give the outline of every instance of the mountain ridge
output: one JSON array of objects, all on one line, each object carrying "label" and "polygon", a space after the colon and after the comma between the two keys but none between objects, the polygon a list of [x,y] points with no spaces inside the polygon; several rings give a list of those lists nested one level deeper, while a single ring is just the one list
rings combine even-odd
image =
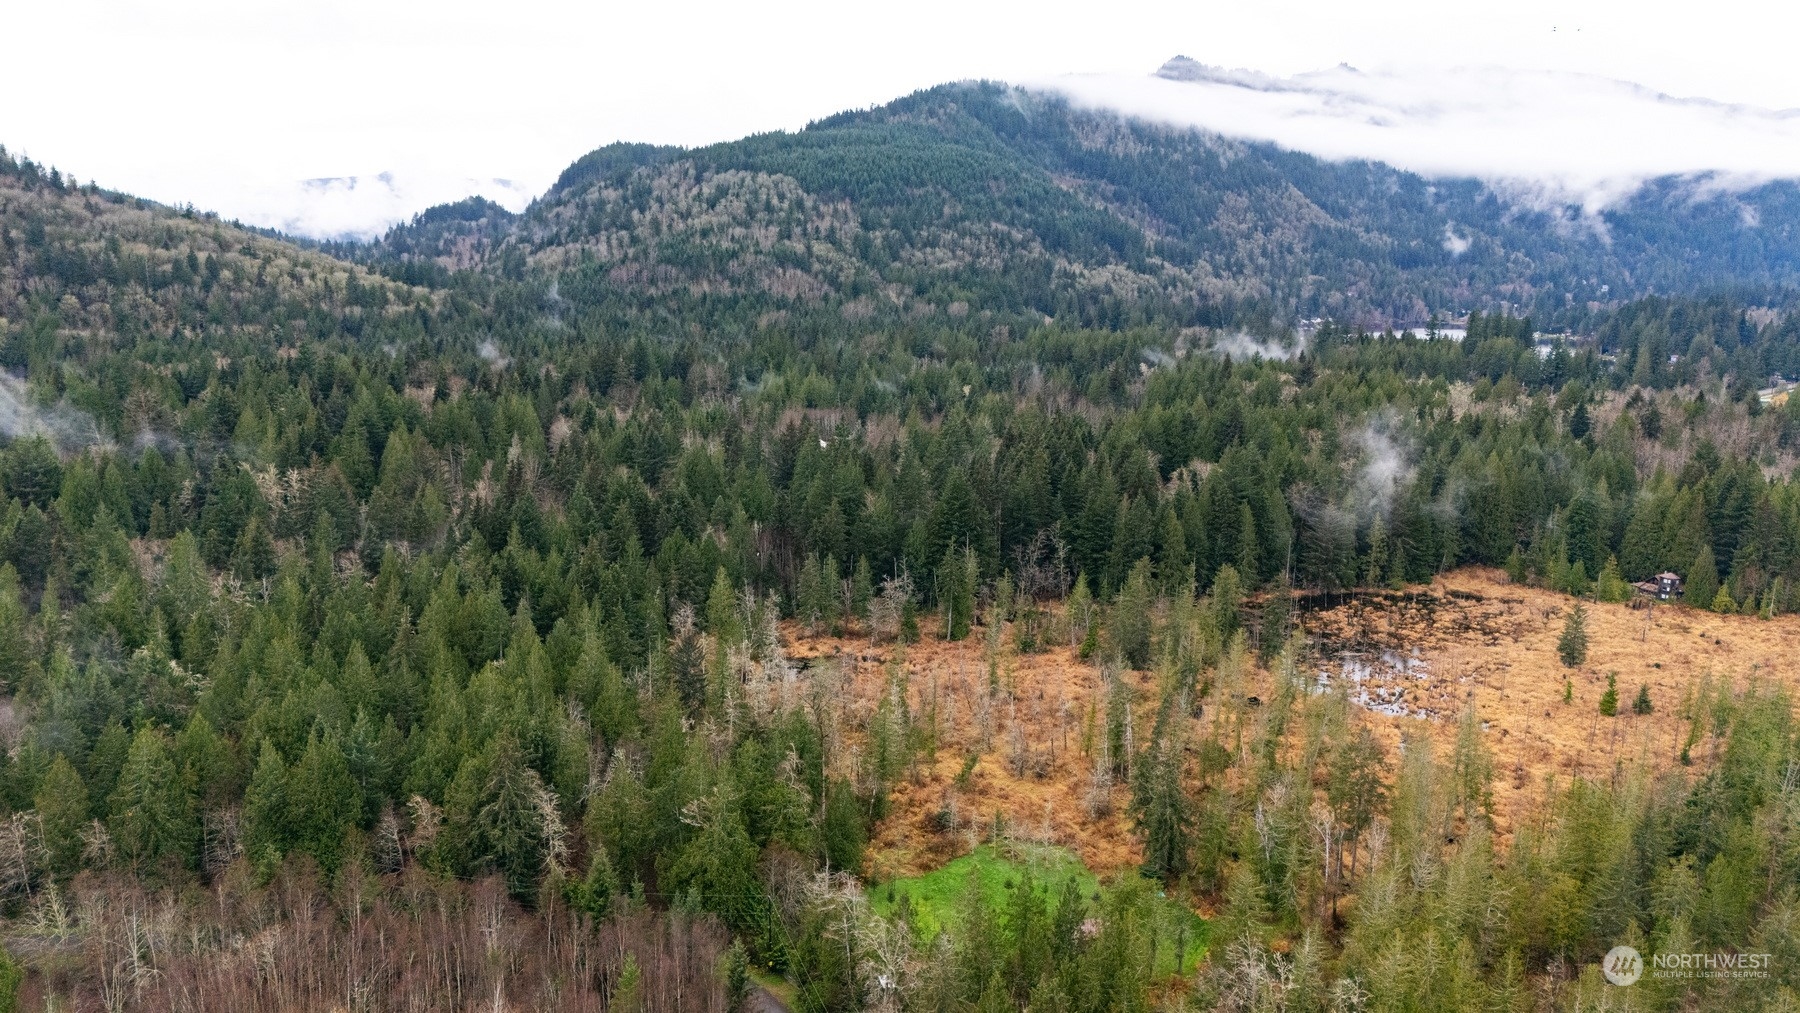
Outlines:
[{"label": "mountain ridge", "polygon": [[[1627,297],[1726,288],[1789,288],[1800,279],[1800,187],[1781,179],[1734,192],[1705,177],[1663,177],[1598,215],[1567,205],[1532,206],[1530,197],[1472,179],[1432,179],[1378,162],[1327,160],[1269,144],[1079,108],[1064,98],[990,81],[929,88],[877,108],[834,114],[793,133],[769,133],[694,149],[609,144],[576,161],[516,219],[489,232],[483,266],[494,271],[509,255],[555,276],[597,267],[618,286],[653,277],[660,289],[759,291],[778,301],[850,300],[896,286],[931,303],[1104,320],[1112,303],[1150,299],[1183,321],[1247,311],[1281,321],[1327,316],[1367,326],[1410,325],[1496,303],[1546,319],[1571,320]],[[410,226],[354,254],[375,262],[430,258],[453,270],[474,268],[466,255],[433,248],[428,229]],[[804,220],[825,232],[791,231]]]},{"label": "mountain ridge", "polygon": [[[1559,201],[1553,188],[1426,176],[1377,161],[1321,158],[1266,142],[1084,107],[1064,95],[992,82],[964,82],[925,89],[880,106],[828,115],[795,132],[772,132],[694,148],[620,142],[602,146],[572,162],[543,194],[517,213],[480,195],[428,208],[369,243],[287,238],[411,283],[443,286],[457,273],[536,282],[579,304],[631,304],[641,314],[658,298],[751,297],[773,312],[810,306],[840,307],[848,316],[972,311],[1111,327],[1155,319],[1180,325],[1292,327],[1314,318],[1373,328],[1413,326],[1495,305],[1561,329],[1583,329],[1596,314],[1640,296],[1730,292],[1745,301],[1781,303],[1800,281],[1800,183],[1780,179],[1749,185],[1716,173],[1656,177],[1599,212]],[[1166,77],[1239,76],[1177,56],[1157,72]]]}]

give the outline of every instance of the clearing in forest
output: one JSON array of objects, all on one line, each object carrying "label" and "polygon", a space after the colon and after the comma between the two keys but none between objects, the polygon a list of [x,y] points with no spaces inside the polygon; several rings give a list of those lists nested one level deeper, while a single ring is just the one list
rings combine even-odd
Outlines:
[{"label": "clearing in forest", "polygon": [[[932,872],[870,885],[868,893],[872,909],[887,918],[902,913],[921,940],[928,940],[966,908],[971,890],[979,895],[982,909],[1004,915],[1011,905],[1012,891],[1031,887],[1043,898],[1045,910],[1053,915],[1067,883],[1072,882],[1089,906],[1101,901],[1099,878],[1068,850],[1053,846],[1009,842],[986,844]],[[1206,951],[1210,924],[1177,902],[1161,895],[1149,909],[1157,921],[1156,936],[1166,944],[1158,948],[1156,974],[1177,975],[1193,967]]]},{"label": "clearing in forest", "polygon": [[[1392,757],[1401,735],[1411,729],[1429,733],[1446,756],[1454,741],[1459,715],[1472,702],[1494,760],[1494,813],[1502,834],[1522,822],[1543,818],[1546,779],[1600,778],[1641,763],[1656,772],[1678,767],[1690,734],[1699,732],[1688,753],[1695,770],[1715,759],[1708,713],[1722,689],[1741,691],[1751,684],[1792,686],[1800,669],[1800,617],[1723,615],[1670,603],[1586,603],[1588,651],[1581,665],[1565,667],[1556,651],[1567,613],[1576,601],[1568,595],[1513,584],[1498,570],[1468,569],[1448,573],[1430,585],[1358,595],[1302,618],[1310,642],[1311,678],[1345,682],[1353,700],[1362,703]],[[1604,717],[1599,706],[1610,673],[1616,675],[1617,715]],[[1636,714],[1633,703],[1647,686],[1651,712]]]},{"label": "clearing in forest", "polygon": [[[1753,682],[1791,684],[1800,668],[1800,618],[1722,615],[1664,603],[1651,608],[1587,602],[1589,650],[1583,664],[1565,668],[1556,647],[1572,597],[1508,582],[1498,570],[1464,569],[1407,589],[1301,600],[1297,617],[1309,641],[1301,673],[1316,691],[1340,684],[1387,749],[1392,772],[1403,735],[1427,735],[1447,757],[1464,707],[1472,705],[1493,759],[1493,812],[1503,837],[1522,821],[1543,819],[1547,782],[1604,777],[1639,763],[1658,771],[1680,767],[1684,745],[1696,771],[1710,765],[1716,747],[1706,717],[1721,690],[1741,691]],[[982,630],[960,642],[925,639],[905,646],[853,637],[806,636],[789,627],[790,655],[805,665],[838,664],[847,682],[846,725],[861,729],[900,686],[916,719],[936,710],[936,749],[919,755],[891,792],[887,814],[874,829],[863,871],[873,883],[932,872],[998,838],[1067,848],[1101,876],[1139,865],[1142,853],[1131,832],[1125,785],[1095,790],[1093,757],[1082,748],[1103,718],[1103,671],[1062,643],[1036,654],[1016,653],[1007,638],[991,666]],[[1122,672],[1147,716],[1157,697],[1154,672]],[[1598,706],[1610,673],[1616,673],[1617,715],[1605,718]],[[1258,669],[1246,689],[1267,699],[1274,680]],[[1647,687],[1650,713],[1633,712],[1641,687]]]}]

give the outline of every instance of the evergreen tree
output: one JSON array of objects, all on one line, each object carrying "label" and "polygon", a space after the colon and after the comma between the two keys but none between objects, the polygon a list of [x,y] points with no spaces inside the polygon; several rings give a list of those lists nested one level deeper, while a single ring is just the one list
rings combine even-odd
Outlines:
[{"label": "evergreen tree", "polygon": [[627,952],[624,957],[622,965],[608,998],[607,1013],[643,1013],[643,985],[641,968],[635,954]]},{"label": "evergreen tree", "polygon": [[1661,529],[1664,514],[1670,506],[1653,495],[1640,495],[1625,529],[1619,556],[1622,574],[1628,579],[1642,580],[1650,578],[1659,570],[1662,556]]},{"label": "evergreen tree", "polygon": [[1175,510],[1164,508],[1159,526],[1157,574],[1160,586],[1166,590],[1173,590],[1192,578],[1193,565],[1186,543],[1185,528]]},{"label": "evergreen tree", "polygon": [[951,548],[947,548],[937,570],[937,585],[938,607],[943,618],[943,637],[948,640],[960,640],[966,638],[971,631],[974,613],[976,589],[971,564],[973,557],[972,550]]},{"label": "evergreen tree", "polygon": [[1709,606],[1711,611],[1723,614],[1735,614],[1738,610],[1738,605],[1731,596],[1726,586],[1720,584]]},{"label": "evergreen tree", "polygon": [[636,696],[625,682],[623,675],[608,657],[600,634],[590,629],[583,637],[582,646],[571,681],[576,697],[588,704],[593,727],[602,737],[609,748],[616,746],[634,730],[636,725]]},{"label": "evergreen tree", "polygon": [[26,506],[49,507],[62,488],[62,467],[54,449],[44,435],[37,433],[15,441],[0,456],[0,485],[9,499],[16,499]]},{"label": "evergreen tree", "polygon": [[1228,564],[1221,567],[1215,577],[1209,597],[1214,611],[1214,621],[1221,640],[1228,641],[1238,631],[1241,621],[1241,610],[1243,595],[1238,571],[1235,567]]},{"label": "evergreen tree", "polygon": [[257,764],[245,794],[243,843],[247,857],[266,873],[274,870],[290,845],[287,794],[287,768],[273,743],[264,739]]},{"label": "evergreen tree", "polygon": [[668,653],[670,672],[681,701],[690,715],[697,716],[705,709],[708,694],[706,678],[705,649],[699,632],[695,626],[692,611],[684,605],[676,613],[672,640]]},{"label": "evergreen tree", "polygon": [[621,885],[640,875],[644,865],[653,855],[655,842],[649,839],[645,829],[651,817],[652,801],[639,774],[623,750],[615,750],[599,791],[589,803],[584,818],[584,827],[590,846],[605,849]]},{"label": "evergreen tree", "polygon": [[750,977],[748,955],[740,939],[734,939],[726,954],[725,989],[725,1003],[726,1013],[743,1013],[747,1005],[751,991],[752,982]]},{"label": "evergreen tree", "polygon": [[1258,636],[1260,659],[1266,664],[1275,658],[1286,644],[1293,605],[1292,589],[1284,577],[1272,584],[1266,594],[1259,623]]},{"label": "evergreen tree", "polygon": [[19,1006],[19,992],[25,977],[24,971],[10,953],[4,947],[0,947],[0,1013],[17,1013]]},{"label": "evergreen tree", "polygon": [[859,622],[866,622],[870,603],[874,595],[870,565],[866,554],[858,557],[852,580],[852,594],[851,609],[853,617]]},{"label": "evergreen tree", "polygon": [[721,785],[696,805],[700,827],[668,867],[669,888],[676,895],[691,895],[709,910],[720,912],[729,924],[741,931],[761,925],[767,902],[755,870],[759,852],[744,827],[739,807],[729,785]]},{"label": "evergreen tree", "polygon": [[1616,685],[1617,679],[1617,672],[1609,672],[1607,678],[1607,687],[1600,698],[1599,703],[1599,710],[1602,715],[1608,717],[1615,716],[1617,712],[1618,694]]},{"label": "evergreen tree", "polygon": [[146,726],[132,737],[129,754],[111,796],[108,829],[121,857],[135,869],[150,869],[165,863],[180,865],[190,863],[199,831],[162,732]]},{"label": "evergreen tree", "polygon": [[1387,582],[1387,575],[1391,567],[1388,546],[1386,526],[1379,521],[1369,527],[1369,549],[1365,559],[1360,583],[1365,587],[1376,588],[1384,586]]},{"label": "evergreen tree", "polygon": [[335,871],[342,862],[345,832],[360,822],[362,811],[362,793],[351,772],[342,747],[335,739],[327,739],[315,734],[311,736],[301,757],[287,773],[285,788],[285,814],[289,849],[311,855],[326,872]]},{"label": "evergreen tree", "polygon": [[29,623],[22,597],[18,574],[12,563],[0,563],[0,690],[15,693],[34,684],[37,661],[29,637]]},{"label": "evergreen tree", "polygon": [[605,917],[611,909],[613,899],[619,892],[618,878],[606,849],[602,847],[594,847],[586,877],[569,884],[565,899],[577,910],[585,913],[597,920]]},{"label": "evergreen tree", "polygon": [[1249,503],[1245,501],[1239,508],[1236,567],[1242,579],[1252,588],[1259,584],[1263,573],[1261,540],[1254,514]]},{"label": "evergreen tree", "polygon": [[1337,818],[1344,826],[1352,856],[1357,842],[1379,816],[1387,793],[1383,779],[1385,759],[1383,749],[1366,724],[1358,727],[1355,735],[1332,752],[1327,769],[1326,798]]},{"label": "evergreen tree", "polygon": [[88,827],[90,802],[87,789],[79,774],[64,755],[58,754],[46,774],[34,801],[34,806],[40,818],[45,862],[50,872],[58,876],[71,875],[78,869],[83,849],[83,831]]},{"label": "evergreen tree", "polygon": [[1143,874],[1154,878],[1171,879],[1180,877],[1188,870],[1193,820],[1190,803],[1181,782],[1183,754],[1178,741],[1172,739],[1152,744],[1134,770],[1132,813],[1144,848]]},{"label": "evergreen tree", "polygon": [[1703,609],[1710,609],[1721,589],[1711,546],[1706,544],[1700,548],[1688,570],[1684,585],[1685,600],[1688,605]]},{"label": "evergreen tree", "polygon": [[1108,618],[1111,651],[1125,664],[1139,670],[1147,668],[1150,661],[1152,644],[1151,613],[1153,602],[1150,584],[1150,562],[1146,556],[1137,561],[1119,592]]},{"label": "evergreen tree", "polygon": [[850,785],[842,780],[832,781],[826,792],[826,799],[820,829],[820,837],[825,858],[831,868],[843,870],[854,870],[861,866],[863,850],[867,842],[867,833],[860,806]]},{"label": "evergreen tree", "polygon": [[809,632],[815,631],[818,623],[825,617],[827,593],[822,563],[816,553],[809,553],[804,560],[795,588],[796,615],[806,626]]},{"label": "evergreen tree", "polygon": [[1652,713],[1653,705],[1648,685],[1641,683],[1640,690],[1633,703],[1633,713],[1639,715],[1646,715]]},{"label": "evergreen tree", "polygon": [[538,773],[527,766],[517,741],[510,731],[502,733],[492,745],[486,765],[487,776],[472,813],[479,864],[501,872],[514,896],[527,896],[537,881],[544,859],[546,805],[550,804]]},{"label": "evergreen tree", "polygon": [[1567,614],[1562,632],[1557,645],[1558,655],[1563,664],[1568,667],[1577,667],[1585,662],[1588,650],[1588,636],[1586,628],[1586,611],[1584,605],[1578,601]]},{"label": "evergreen tree", "polygon": [[224,810],[237,803],[243,786],[243,779],[232,744],[219,734],[203,711],[196,711],[186,727],[175,736],[175,762],[182,772],[182,787],[202,810]]},{"label": "evergreen tree", "polygon": [[743,637],[742,625],[738,616],[736,595],[732,587],[724,567],[720,566],[716,570],[706,603],[707,630],[719,644],[735,643]]},{"label": "evergreen tree", "polygon": [[1571,595],[1583,597],[1589,594],[1593,589],[1587,573],[1585,561],[1577,560],[1567,569],[1563,584],[1559,589]]},{"label": "evergreen tree", "polygon": [[1612,603],[1623,603],[1630,599],[1632,591],[1631,586],[1624,580],[1616,557],[1609,556],[1597,582],[1596,595],[1600,601]]},{"label": "evergreen tree", "polygon": [[828,554],[822,563],[820,593],[821,616],[828,630],[834,635],[839,635],[842,631],[842,617],[843,607],[841,571],[836,555]]},{"label": "evergreen tree", "polygon": [[244,526],[235,543],[230,562],[231,568],[240,580],[247,582],[257,581],[274,573],[276,562],[274,545],[267,529],[259,516],[252,515]]}]

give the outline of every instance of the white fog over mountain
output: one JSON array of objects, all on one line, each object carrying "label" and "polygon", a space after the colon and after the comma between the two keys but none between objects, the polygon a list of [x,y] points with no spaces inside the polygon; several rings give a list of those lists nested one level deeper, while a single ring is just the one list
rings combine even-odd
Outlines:
[{"label": "white fog over mountain", "polygon": [[[202,208],[253,226],[313,239],[363,241],[377,238],[389,228],[430,207],[478,195],[517,213],[544,189],[544,182],[534,185],[513,179],[477,178],[418,169],[401,171],[386,171],[366,176],[329,177],[265,183],[234,181],[208,189],[209,203]],[[155,189],[145,195],[155,197]]]},{"label": "white fog over mountain", "polygon": [[1774,179],[1800,177],[1800,110],[1775,110],[1665,95],[1634,84],[1580,73],[1481,68],[1447,71],[1425,67],[1368,72],[1345,66],[1284,78],[1212,67],[1178,56],[1152,76],[1073,75],[1036,84],[1080,105],[1113,110],[1131,117],[1273,143],[1324,158],[1376,160],[1429,177],[1470,177],[1485,180],[1517,202],[1578,205],[1590,215],[1627,196],[1648,179],[1670,175],[1705,176],[1700,189],[1741,189]]},{"label": "white fog over mountain", "polygon": [[[1136,118],[1276,144],[1332,160],[1369,159],[1431,177],[1471,177],[1485,180],[1509,200],[1528,206],[1572,206],[1594,215],[1656,176],[1692,176],[1700,192],[1746,188],[1772,179],[1800,177],[1800,112],[1665,95],[1634,84],[1580,73],[1486,67],[1449,71],[1424,67],[1367,72],[1344,66],[1288,77],[1211,67],[1178,56],[1153,75],[1072,75],[1024,84],[1028,89],[1058,93],[1078,104]],[[217,210],[250,223],[315,238],[368,238],[430,206],[478,194],[517,212],[543,188],[514,180],[484,180],[418,172],[297,182],[289,188],[269,187],[222,195]],[[521,177],[544,177],[539,166]]]},{"label": "white fog over mountain", "polygon": [[[1078,106],[1112,110],[1129,117],[1279,145],[1331,160],[1373,159],[1430,177],[1474,177],[1485,181],[1513,202],[1534,207],[1556,206],[1594,215],[1653,177],[1692,175],[1700,192],[1740,189],[1776,178],[1800,178],[1800,112],[1671,96],[1632,83],[1580,73],[1486,67],[1452,70],[1423,66],[1364,72],[1346,65],[1287,77],[1216,67],[1177,56],[1153,74],[1070,74],[1021,83],[1028,90],[1061,94]],[[369,240],[429,207],[479,195],[515,212],[524,209],[563,169],[545,150],[486,152],[485,165],[506,165],[506,178],[473,174],[455,158],[419,158],[408,168],[388,167],[364,174],[282,180],[273,167],[190,178],[179,166],[138,166],[116,178],[71,165],[81,176],[170,203],[186,203],[255,226],[323,240]],[[604,138],[567,138],[566,149],[599,145]],[[56,152],[26,151],[41,161],[56,164]],[[1446,234],[1446,248],[1455,247],[1460,237]]]}]

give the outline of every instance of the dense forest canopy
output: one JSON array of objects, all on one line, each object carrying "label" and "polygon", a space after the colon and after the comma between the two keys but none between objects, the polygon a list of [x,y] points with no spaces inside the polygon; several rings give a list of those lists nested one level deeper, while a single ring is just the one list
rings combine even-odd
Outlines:
[{"label": "dense forest canopy", "polygon": [[[376,918],[417,930],[430,903],[463,912],[439,930],[473,947],[475,902],[542,913],[538,958],[580,979],[581,1008],[675,1007],[670,983],[696,980],[710,1008],[741,1001],[750,962],[788,976],[801,1009],[1137,1010],[1179,994],[1200,1008],[1523,1009],[1540,986],[1573,1003],[1597,988],[1591,964],[1618,939],[1780,950],[1783,989],[1800,970],[1789,702],[1771,689],[1722,687],[1693,707],[1721,762],[1696,777],[1575,782],[1539,829],[1493,843],[1477,723],[1446,764],[1421,747],[1385,758],[1341,699],[1304,692],[1289,592],[1407,584],[1471,563],[1572,593],[1617,598],[1625,582],[1673,569],[1697,607],[1773,616],[1800,611],[1800,398],[1765,406],[1757,388],[1800,371],[1800,315],[1782,309],[1795,264],[1788,183],[1761,189],[1766,249],[1718,236],[1720,209],[1654,188],[1608,216],[1609,244],[1502,207],[1477,190],[1116,121],[986,85],[942,88],[807,129],[694,151],[612,147],[585,158],[523,216],[475,200],[428,213],[369,250],[314,250],[69,181],[30,162],[0,161],[0,691],[1,885],[8,910],[41,941],[63,896],[202,887],[239,900],[273,889],[291,922],[302,890],[385,881]],[[782,622],[900,641],[1011,632],[1026,653],[1080,616],[1096,663],[1159,672],[1155,727],[1128,734],[1131,699],[1096,719],[1144,843],[1145,873],[1092,896],[1020,885],[1003,911],[973,902],[936,942],[870,913],[847,878],[931,723],[903,702],[849,728],[824,667],[802,674],[784,657]],[[1220,913],[1210,962],[1185,991],[1158,991],[1156,889],[1207,900]],[[680,939],[729,973],[569,942],[559,925],[617,940]],[[134,994],[152,1009],[189,973],[222,1004],[237,979],[195,966],[197,942]],[[1278,674],[1282,692],[1255,720],[1218,687],[1253,656]],[[1234,705],[1249,738],[1189,740],[1186,713]],[[37,994],[94,997],[111,980],[38,964]],[[1461,340],[1365,328],[1472,308]],[[1702,994],[1740,1008],[1793,993],[1721,981]],[[250,915],[195,911],[193,937],[224,939]],[[1442,248],[1445,214],[1476,238],[1460,256]],[[442,979],[479,995],[477,962]],[[1327,317],[1297,342],[1282,321]],[[1539,343],[1551,319],[1583,335]],[[1689,1000],[1644,989],[1652,1009]],[[320,952],[352,945],[322,927]],[[1332,902],[1357,891],[1347,925]]]}]

